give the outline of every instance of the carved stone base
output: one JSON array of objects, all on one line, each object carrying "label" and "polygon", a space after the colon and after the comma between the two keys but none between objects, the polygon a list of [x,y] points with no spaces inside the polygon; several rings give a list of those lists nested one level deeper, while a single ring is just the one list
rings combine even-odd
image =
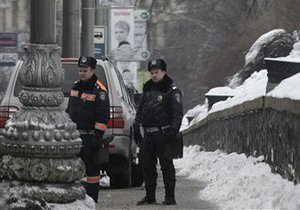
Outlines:
[{"label": "carved stone base", "polygon": [[0,179],[4,178],[34,182],[61,183],[68,183],[76,181],[80,179],[84,176],[85,172],[85,167],[83,161],[79,158],[68,158],[62,159],[38,158],[16,157],[8,155],[5,155],[0,158]]},{"label": "carved stone base", "polygon": [[3,195],[6,205],[7,209],[22,209],[26,210],[31,209],[40,209],[44,210],[52,209],[49,207],[49,203],[62,203],[60,204],[73,202],[76,200],[81,200],[85,199],[85,190],[82,185],[78,183],[66,184],[44,184],[23,182],[4,180],[0,184],[0,188],[6,190]]},{"label": "carved stone base", "polygon": [[24,62],[21,67],[19,74],[19,78],[23,88],[18,97],[20,101],[23,105],[21,109],[8,120],[6,125],[0,136],[0,144],[4,153],[16,156],[25,157],[60,158],[73,157],[80,152],[82,144],[79,133],[76,129],[76,124],[72,121],[67,113],[62,109],[61,105],[64,101],[64,95],[61,91],[61,85],[64,80],[64,72],[60,60],[60,48],[55,44],[50,45],[40,44],[31,44],[25,48]]}]

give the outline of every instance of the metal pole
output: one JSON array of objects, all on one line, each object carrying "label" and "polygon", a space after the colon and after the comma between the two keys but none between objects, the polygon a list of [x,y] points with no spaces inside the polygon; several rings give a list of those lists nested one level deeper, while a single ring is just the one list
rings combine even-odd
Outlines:
[{"label": "metal pole", "polygon": [[108,11],[108,7],[102,7],[99,5],[96,6],[95,15],[95,25],[99,25],[108,26],[108,20],[107,15]]},{"label": "metal pole", "polygon": [[81,55],[90,56],[94,56],[94,37],[95,9],[95,1],[93,0],[82,0],[82,24],[81,43]]},{"label": "metal pole", "polygon": [[55,26],[56,18],[55,8],[56,0],[31,0],[31,19],[30,30],[31,28],[30,41],[31,43],[42,44],[52,44],[56,43],[56,30]]},{"label": "metal pole", "polygon": [[79,57],[80,40],[79,19],[80,12],[79,11],[80,1],[78,0],[64,0],[63,5],[63,42],[62,57]]}]

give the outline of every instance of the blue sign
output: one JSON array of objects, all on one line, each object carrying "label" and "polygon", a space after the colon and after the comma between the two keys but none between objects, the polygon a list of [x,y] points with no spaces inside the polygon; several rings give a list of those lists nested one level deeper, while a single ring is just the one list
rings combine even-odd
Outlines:
[{"label": "blue sign", "polygon": [[94,28],[94,55],[96,59],[103,59],[106,55],[105,42],[106,44],[106,27],[104,26],[99,25],[95,25]]},{"label": "blue sign", "polygon": [[101,59],[105,57],[105,44],[95,43],[94,46],[94,55],[96,59]]}]

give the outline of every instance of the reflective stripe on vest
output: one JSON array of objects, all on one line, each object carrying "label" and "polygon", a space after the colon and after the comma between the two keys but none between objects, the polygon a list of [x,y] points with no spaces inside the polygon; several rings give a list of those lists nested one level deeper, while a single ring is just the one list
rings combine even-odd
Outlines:
[{"label": "reflective stripe on vest", "polygon": [[108,93],[108,92],[105,86],[98,80],[97,79],[96,83],[101,89]]},{"label": "reflective stripe on vest", "polygon": [[70,95],[71,96],[78,97],[79,93],[79,91],[73,90],[71,90]]},{"label": "reflective stripe on vest", "polygon": [[86,101],[95,101],[96,97],[96,96],[97,95],[93,94],[82,93],[81,98]]},{"label": "reflective stripe on vest", "polygon": [[102,123],[97,123],[96,121],[95,125],[95,129],[101,130],[104,131],[107,129],[107,125]]},{"label": "reflective stripe on vest", "polygon": [[88,175],[87,180],[87,182],[90,183],[98,183],[100,179],[100,176],[93,176],[89,177]]}]

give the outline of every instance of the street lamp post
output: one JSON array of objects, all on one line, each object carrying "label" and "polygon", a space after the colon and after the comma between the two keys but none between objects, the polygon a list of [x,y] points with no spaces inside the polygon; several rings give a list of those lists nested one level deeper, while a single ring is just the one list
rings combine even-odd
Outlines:
[{"label": "street lamp post", "polygon": [[82,0],[82,19],[81,30],[82,28],[81,35],[81,55],[90,56],[94,56],[94,35],[95,15],[95,0]]},{"label": "street lamp post", "polygon": [[63,3],[63,46],[62,57],[79,57],[80,39],[79,21],[80,7],[80,0],[64,0]]},{"label": "street lamp post", "polygon": [[[12,194],[5,198],[10,206],[9,209],[21,209],[21,205],[33,203],[39,203],[43,207],[42,201],[53,203],[68,203],[85,197],[85,189],[77,182],[84,175],[85,169],[83,162],[75,155],[79,153],[81,146],[81,140],[75,124],[71,120],[68,115],[60,106],[64,100],[64,96],[61,90],[61,85],[64,79],[64,75],[60,59],[61,53],[61,49],[57,46],[55,38],[55,4],[56,0],[31,0],[31,35],[30,39],[31,43],[25,48],[25,55],[24,62],[20,70],[19,77],[23,88],[18,97],[20,101],[23,105],[20,111],[9,120],[4,130],[0,136],[0,145],[5,153],[0,160],[0,178],[3,179],[1,188],[7,186]],[[11,202],[11,196],[19,202]]]}]

